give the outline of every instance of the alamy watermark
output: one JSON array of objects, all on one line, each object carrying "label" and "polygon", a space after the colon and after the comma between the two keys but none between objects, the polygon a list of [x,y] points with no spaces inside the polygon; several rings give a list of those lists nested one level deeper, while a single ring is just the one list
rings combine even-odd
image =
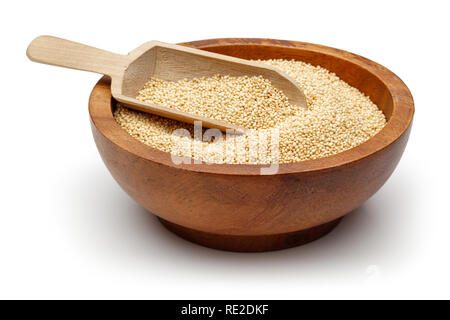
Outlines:
[{"label": "alamy watermark", "polygon": [[173,131],[171,136],[173,148],[171,154],[172,162],[177,165],[183,164],[222,163],[261,163],[260,172],[261,175],[272,175],[277,173],[279,169],[279,129],[275,128],[255,130],[249,130],[244,134],[238,134],[233,130],[228,130],[224,133],[217,129],[203,129],[201,120],[194,122],[193,137],[189,130],[182,128],[177,129]]}]

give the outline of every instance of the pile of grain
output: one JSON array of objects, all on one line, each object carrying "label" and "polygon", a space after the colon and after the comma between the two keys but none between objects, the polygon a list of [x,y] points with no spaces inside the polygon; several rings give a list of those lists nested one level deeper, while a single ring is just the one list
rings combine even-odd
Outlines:
[{"label": "pile of grain", "polygon": [[[160,150],[213,163],[241,163],[264,164],[276,161],[280,163],[289,163],[325,157],[350,149],[368,140],[381,130],[387,122],[384,115],[372,101],[357,89],[349,85],[334,74],[323,68],[298,61],[276,60],[268,60],[263,62],[279,68],[291,76],[301,87],[307,99],[308,110],[291,105],[285,95],[271,85],[269,81],[260,77],[232,77],[219,75],[209,78],[192,79],[175,82],[170,82],[152,78],[139,93],[138,100],[150,102],[224,121],[254,130],[263,142],[266,137],[269,142],[268,147],[255,152],[253,147],[254,137],[239,136],[225,137],[212,142],[186,138],[181,139],[188,147],[180,148],[180,140],[173,137],[171,132],[182,127],[192,132],[192,126],[164,118],[131,110],[118,105],[114,114],[116,121],[131,135],[145,144]],[[277,145],[273,143],[278,136]]]}]

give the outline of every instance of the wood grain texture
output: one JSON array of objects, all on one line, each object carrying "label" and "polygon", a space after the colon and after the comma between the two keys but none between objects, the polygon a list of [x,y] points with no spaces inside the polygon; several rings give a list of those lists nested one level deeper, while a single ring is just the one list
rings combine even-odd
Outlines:
[{"label": "wood grain texture", "polygon": [[342,218],[307,229],[294,232],[273,235],[251,236],[219,235],[186,228],[179,225],[174,224],[163,219],[159,218],[160,222],[170,231],[187,240],[204,246],[221,250],[240,252],[257,252],[279,250],[293,247],[308,243],[321,237],[332,231],[340,222]]},{"label": "wood grain texture", "polygon": [[129,62],[126,56],[117,54],[79,43],[51,36],[39,36],[32,41],[29,45],[26,52],[29,59],[36,62],[62,67],[92,72],[104,74],[112,78],[118,78],[124,71]]},{"label": "wood grain texture", "polygon": [[[277,175],[260,175],[262,165],[172,164],[170,154],[148,147],[132,137],[115,122],[112,113],[114,107],[108,78],[101,79],[92,92],[89,105],[93,132],[98,149],[111,174],[128,194],[148,210],[169,223],[169,228],[192,241],[218,248],[239,251],[239,245],[245,251],[257,251],[283,248],[278,239],[283,235],[289,236],[313,228],[335,221],[361,205],[382,186],[392,173],[400,159],[408,139],[414,111],[412,96],[402,81],[389,70],[369,60],[345,51],[307,43],[264,39],[214,39],[183,44],[198,48],[243,58],[260,59],[279,58],[300,60],[324,67],[334,72],[340,77],[366,94],[382,109],[388,119],[387,125],[373,138],[357,147],[329,157],[289,164],[281,164]],[[307,242],[307,236],[282,241],[290,246]],[[313,233],[310,240],[316,239],[320,230],[324,233],[330,232],[324,227]],[[268,245],[269,239],[274,240],[273,246]],[[261,246],[254,241],[259,237]],[[249,242],[245,244],[246,236]]]}]

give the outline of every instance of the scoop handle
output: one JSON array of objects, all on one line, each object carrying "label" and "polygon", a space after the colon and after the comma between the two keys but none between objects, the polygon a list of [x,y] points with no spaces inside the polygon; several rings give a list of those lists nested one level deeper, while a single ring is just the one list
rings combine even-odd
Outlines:
[{"label": "scoop handle", "polygon": [[112,77],[121,73],[126,66],[125,56],[67,40],[51,36],[39,36],[31,42],[27,49],[27,55],[30,60],[41,63],[63,67],[99,73]]}]

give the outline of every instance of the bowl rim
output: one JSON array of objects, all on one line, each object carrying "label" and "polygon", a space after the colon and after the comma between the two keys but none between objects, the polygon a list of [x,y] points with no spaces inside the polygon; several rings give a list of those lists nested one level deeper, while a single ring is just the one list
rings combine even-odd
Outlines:
[{"label": "bowl rim", "polygon": [[[396,141],[406,132],[411,125],[414,113],[414,103],[410,91],[400,78],[383,66],[368,59],[346,51],[321,45],[295,41],[254,38],[219,38],[180,43],[184,45],[204,49],[227,45],[242,45],[271,46],[295,48],[331,55],[358,65],[377,77],[388,89],[391,95],[393,104],[391,116],[384,128],[373,137],[365,142],[355,147],[337,154],[322,158],[302,161],[302,162],[279,164],[279,170],[275,175],[323,171],[346,165],[350,165],[383,150]],[[142,159],[181,170],[214,174],[254,176],[261,175],[261,168],[267,168],[269,165],[241,164],[212,164],[206,163],[196,164],[174,164],[169,153],[153,148],[141,142],[130,135],[115,121],[112,111],[115,103],[111,95],[110,84],[110,79],[104,75],[98,82],[92,90],[89,101],[89,111],[92,125],[108,140],[119,148]]]}]

